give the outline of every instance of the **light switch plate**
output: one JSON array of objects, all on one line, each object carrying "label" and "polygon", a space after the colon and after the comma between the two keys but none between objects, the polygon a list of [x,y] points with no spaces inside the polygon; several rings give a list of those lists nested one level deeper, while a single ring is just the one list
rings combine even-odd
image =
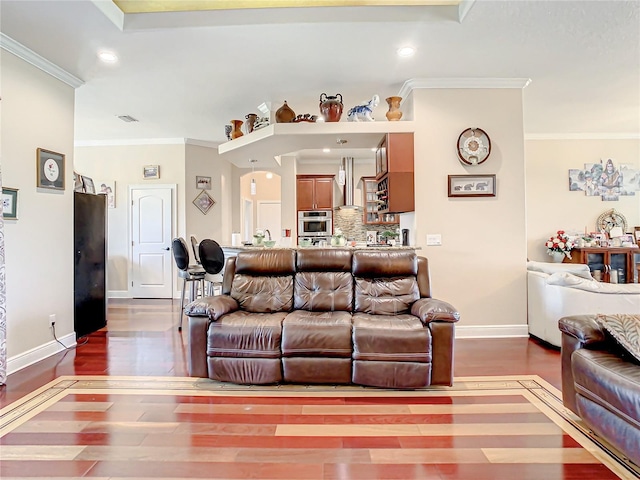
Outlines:
[{"label": "light switch plate", "polygon": [[441,234],[427,234],[427,246],[441,246],[442,244],[442,238]]}]

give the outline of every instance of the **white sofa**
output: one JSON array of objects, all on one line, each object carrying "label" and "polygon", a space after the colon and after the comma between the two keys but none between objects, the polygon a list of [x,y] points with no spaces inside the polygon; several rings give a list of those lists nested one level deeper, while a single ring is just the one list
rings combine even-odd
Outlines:
[{"label": "white sofa", "polygon": [[528,325],[530,334],[557,347],[561,347],[561,333],[558,327],[558,320],[563,317],[573,315],[605,313],[610,314],[621,313],[640,314],[640,284],[613,284],[598,282],[592,278],[588,266],[580,264],[558,264],[528,261],[527,266],[528,304]]}]

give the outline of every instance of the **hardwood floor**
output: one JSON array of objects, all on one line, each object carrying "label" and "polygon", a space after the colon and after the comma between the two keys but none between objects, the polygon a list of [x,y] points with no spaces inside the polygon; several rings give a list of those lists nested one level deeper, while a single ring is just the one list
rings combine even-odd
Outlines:
[{"label": "hardwood floor", "polygon": [[[200,380],[187,378],[186,333],[177,331],[178,302],[159,300],[111,300],[107,328],[89,335],[79,347],[53,356],[10,375],[0,391],[0,407],[21,400],[6,411],[20,426],[8,427],[0,439],[0,476],[4,479],[97,478],[131,480],[135,478],[268,478],[368,479],[377,478],[473,480],[519,479],[576,480],[630,478],[635,476],[593,444],[557,413],[562,411],[557,391],[545,397],[558,403],[556,407],[542,407],[539,395],[513,389],[530,388],[508,376],[538,375],[552,388],[561,388],[560,351],[526,338],[486,339],[457,339],[455,346],[455,376],[459,379],[452,389],[416,392],[370,391],[348,399],[348,393],[332,392],[314,399],[314,392],[270,394],[262,391],[251,394],[244,386],[227,393],[204,392]],[[80,376],[59,382],[66,384],[62,388],[48,384],[61,376]],[[177,384],[193,384],[191,391],[175,390]],[[498,383],[484,393],[471,390],[486,388],[491,381]],[[481,381],[462,377],[495,377]],[[37,396],[31,392],[47,384]],[[184,377],[169,381],[165,377]]]},{"label": "hardwood floor", "polygon": [[[62,375],[128,375],[151,376],[188,376],[186,361],[186,332],[177,332],[177,320],[179,301],[161,300],[128,300],[114,299],[109,301],[107,327],[88,336],[87,343],[75,349],[62,352],[12,374],[8,377],[6,385],[0,388],[0,407],[5,406]],[[502,339],[457,339],[455,345],[455,368],[454,373],[456,377],[487,375],[509,375],[532,374],[539,375],[557,388],[561,387],[559,351],[526,338],[506,338]]]}]

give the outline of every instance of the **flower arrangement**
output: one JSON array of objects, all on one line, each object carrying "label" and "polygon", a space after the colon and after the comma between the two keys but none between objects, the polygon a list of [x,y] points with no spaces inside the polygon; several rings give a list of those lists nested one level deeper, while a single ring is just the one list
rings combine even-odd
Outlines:
[{"label": "flower arrangement", "polygon": [[547,248],[547,253],[552,256],[555,252],[562,253],[568,258],[571,259],[570,252],[575,246],[568,237],[563,230],[558,230],[555,236],[550,237],[547,241],[545,245]]},{"label": "flower arrangement", "polygon": [[263,244],[263,242],[265,235],[263,230],[259,229],[257,229],[253,235],[253,244],[257,246],[259,246]]},{"label": "flower arrangement", "polygon": [[340,228],[335,228],[331,240],[331,245],[334,246],[344,246],[346,243],[346,238],[342,232]]}]

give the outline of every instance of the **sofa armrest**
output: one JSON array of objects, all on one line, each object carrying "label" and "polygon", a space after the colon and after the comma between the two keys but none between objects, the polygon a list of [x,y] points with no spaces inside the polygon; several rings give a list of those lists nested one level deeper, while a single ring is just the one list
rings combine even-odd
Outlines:
[{"label": "sofa armrest", "polygon": [[227,295],[220,295],[218,296],[213,296],[200,298],[188,304],[184,309],[185,314],[189,317],[208,317],[210,320],[215,321],[219,319],[222,315],[235,311],[239,309],[239,305],[235,299]]},{"label": "sofa armrest", "polygon": [[577,414],[576,392],[571,362],[571,358],[574,351],[584,348],[600,348],[604,346],[605,340],[605,335],[595,319],[595,315],[574,315],[560,318],[558,322],[558,327],[562,333],[561,346],[562,395],[564,405]]},{"label": "sofa armrest", "polygon": [[594,315],[574,315],[561,318],[558,322],[558,326],[561,332],[574,338],[580,342],[581,348],[587,345],[595,345],[605,341],[605,336],[604,332],[597,322]]},{"label": "sofa armrest", "polygon": [[412,305],[411,314],[419,318],[424,325],[427,325],[432,322],[443,322],[454,323],[460,320],[460,314],[452,305],[444,301],[432,298],[421,298]]},{"label": "sofa armrest", "polygon": [[188,319],[188,353],[187,358],[189,375],[195,377],[208,378],[208,373],[207,356],[206,352],[207,348],[207,330],[211,321],[208,317],[202,316],[190,316]]}]

